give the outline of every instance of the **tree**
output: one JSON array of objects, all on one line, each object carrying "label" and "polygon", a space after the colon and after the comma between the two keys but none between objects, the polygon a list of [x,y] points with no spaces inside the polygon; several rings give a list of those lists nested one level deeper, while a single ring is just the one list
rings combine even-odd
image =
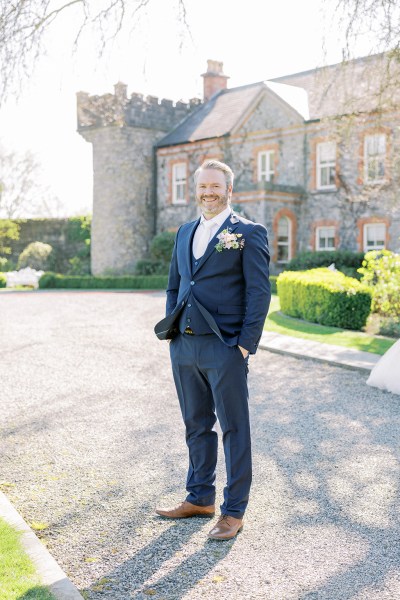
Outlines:
[{"label": "tree", "polygon": [[57,199],[52,199],[47,189],[43,188],[38,181],[39,177],[39,166],[33,155],[29,151],[23,154],[19,154],[13,151],[6,152],[0,149],[0,218],[8,219],[12,219],[30,216],[42,215],[52,216],[55,209],[59,208]]},{"label": "tree", "polygon": [[371,54],[380,52],[391,51],[393,57],[399,59],[400,45],[400,6],[398,0],[337,0],[335,11],[339,16],[339,22],[344,32],[345,46],[343,50],[344,60],[353,57],[356,43],[363,37],[367,36],[370,43]]},{"label": "tree", "polygon": [[[110,40],[114,39],[125,25],[132,27],[136,21],[137,13],[146,7],[153,0],[60,0],[0,0],[0,103],[19,88],[19,84],[31,75],[37,60],[45,50],[45,36],[55,23],[68,14],[74,13],[76,28],[73,35],[71,51],[77,46],[84,31],[89,29],[96,33],[100,54]],[[185,0],[172,0],[179,19],[186,25]]]}]

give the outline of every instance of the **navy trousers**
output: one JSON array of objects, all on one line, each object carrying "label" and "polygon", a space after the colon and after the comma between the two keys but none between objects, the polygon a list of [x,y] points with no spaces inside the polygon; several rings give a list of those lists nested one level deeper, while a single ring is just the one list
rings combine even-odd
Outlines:
[{"label": "navy trousers", "polygon": [[224,501],[221,507],[221,513],[238,518],[242,517],[247,506],[252,475],[250,427],[249,420],[247,376],[248,369],[247,363],[238,347],[228,347],[214,334],[193,336],[181,333],[169,343],[173,374],[183,419],[186,429],[186,441],[189,452],[189,465],[186,488],[188,493],[186,500],[196,505],[205,506],[215,503],[215,474],[217,459],[217,435],[214,426],[218,417],[222,432],[227,475],[227,481],[224,491]]}]

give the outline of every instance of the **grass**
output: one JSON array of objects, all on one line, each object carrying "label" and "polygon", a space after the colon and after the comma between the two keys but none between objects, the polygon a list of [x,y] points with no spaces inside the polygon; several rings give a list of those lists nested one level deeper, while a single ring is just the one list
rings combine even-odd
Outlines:
[{"label": "grass", "polygon": [[272,297],[270,310],[263,330],[324,343],[328,344],[341,346],[383,355],[395,341],[394,339],[381,336],[374,336],[363,332],[347,330],[339,328],[325,326],[290,317],[280,312],[280,305],[278,295],[273,295]]},{"label": "grass", "polygon": [[49,592],[48,588],[40,584],[39,578],[36,572],[33,564],[23,549],[20,539],[20,533],[7,524],[4,520],[0,518],[0,600],[56,600],[55,596]]}]

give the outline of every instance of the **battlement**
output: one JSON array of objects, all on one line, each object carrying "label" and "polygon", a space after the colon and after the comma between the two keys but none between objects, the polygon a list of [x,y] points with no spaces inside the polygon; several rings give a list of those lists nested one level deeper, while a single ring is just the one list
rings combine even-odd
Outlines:
[{"label": "battlement", "polygon": [[128,126],[159,130],[168,132],[202,103],[201,99],[195,97],[186,103],[181,101],[174,102],[169,99],[160,99],[154,96],[145,96],[139,93],[132,93],[129,99],[127,95],[127,85],[120,82],[114,85],[114,94],[109,94],[89,96],[87,92],[77,92],[78,131],[83,133],[84,130],[109,126]]}]

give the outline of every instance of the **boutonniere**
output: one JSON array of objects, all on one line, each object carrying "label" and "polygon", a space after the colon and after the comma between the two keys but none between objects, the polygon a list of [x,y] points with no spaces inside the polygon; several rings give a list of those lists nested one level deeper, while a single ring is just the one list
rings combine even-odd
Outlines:
[{"label": "boutonniere", "polygon": [[224,229],[217,237],[218,242],[215,246],[215,248],[219,253],[226,249],[237,249],[242,250],[244,246],[245,240],[240,233],[236,234],[231,232],[231,228]]}]

